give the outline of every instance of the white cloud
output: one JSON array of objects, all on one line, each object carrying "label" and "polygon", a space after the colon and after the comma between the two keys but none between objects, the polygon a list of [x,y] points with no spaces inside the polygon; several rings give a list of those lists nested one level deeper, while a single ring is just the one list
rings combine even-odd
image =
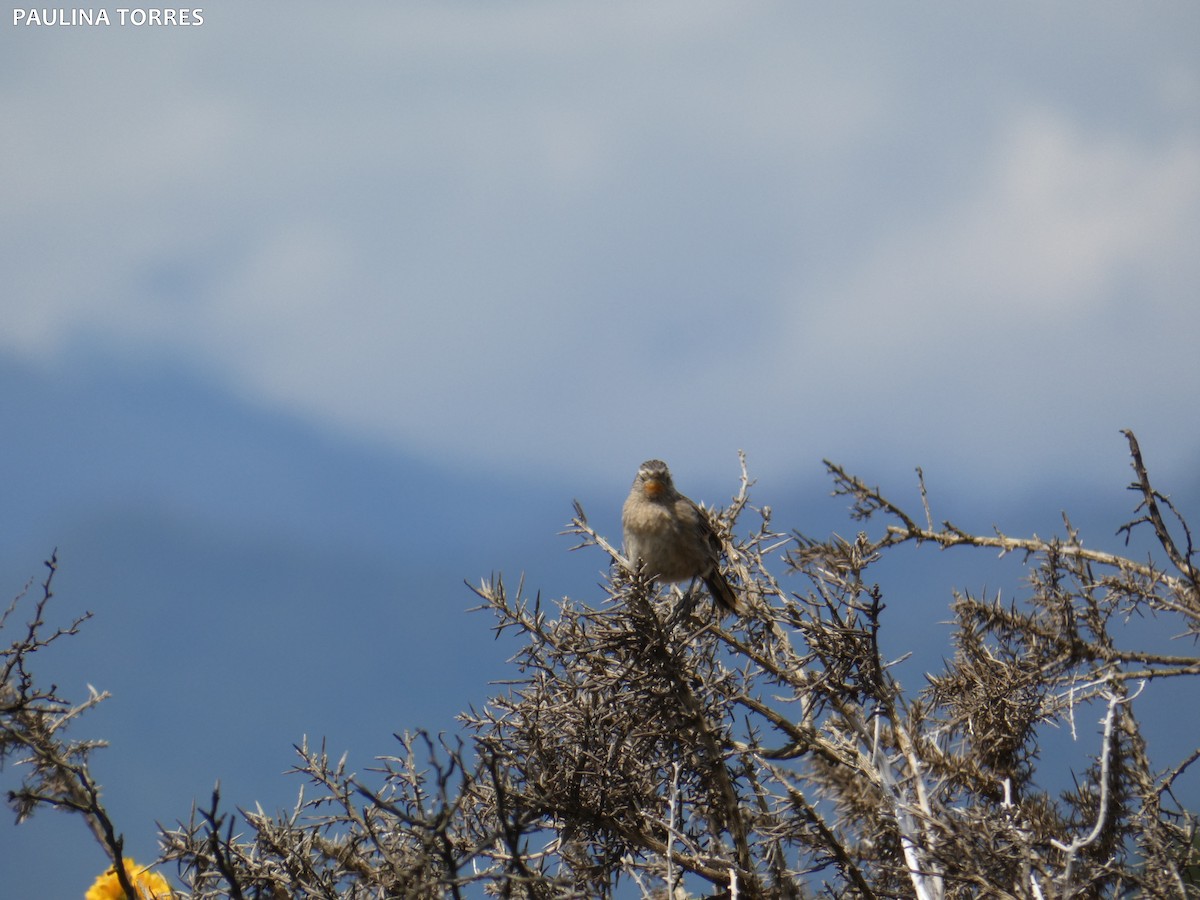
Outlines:
[{"label": "white cloud", "polygon": [[1033,322],[1042,328],[1087,325],[1089,313],[1110,305],[1124,290],[1135,290],[1144,311],[1184,302],[1180,275],[1196,268],[1189,245],[1200,224],[1200,135],[1183,135],[1167,143],[1138,146],[1123,135],[1088,134],[1062,117],[1040,110],[1016,117],[987,157],[979,160],[979,180],[965,197],[952,198],[884,238],[847,282],[826,299],[818,321],[802,309],[797,329],[831,334],[844,316],[856,320],[860,335],[877,347],[930,342],[980,328],[1023,329]]},{"label": "white cloud", "polygon": [[[838,384],[863,396],[834,441],[853,453],[856,445],[884,438],[912,465],[928,454],[956,456],[960,472],[1018,477],[1032,463],[1082,474],[1115,450],[1098,439],[1128,425],[1166,426],[1171,439],[1161,451],[1174,464],[1185,464],[1200,440],[1200,433],[1176,419],[1180,396],[1168,387],[1200,382],[1200,358],[1190,346],[1200,329],[1200,309],[1192,295],[1200,268],[1191,245],[1200,229],[1200,135],[1184,132],[1162,142],[1087,129],[1063,115],[1039,109],[1015,115],[978,163],[978,179],[963,196],[950,197],[879,239],[848,279],[814,298],[799,299],[780,345],[781,382],[838,368],[839,355],[855,361]],[[790,341],[806,350],[789,358],[781,350]]]},{"label": "white cloud", "polygon": [[[896,22],[686,2],[672,5],[371,6],[335,14],[299,3],[285,22],[263,7],[218,16],[188,43],[61,44],[0,93],[6,119],[27,125],[5,137],[16,169],[30,177],[4,182],[3,262],[12,286],[0,347],[49,360],[84,340],[123,354],[179,360],[242,393],[353,432],[482,464],[517,465],[531,459],[602,468],[665,445],[722,471],[738,445],[778,462],[888,444],[914,456],[941,440],[1010,452],[1003,435],[1028,426],[1032,445],[1054,429],[1086,432],[1086,418],[1198,373],[1184,336],[1196,331],[1194,239],[1200,207],[1200,137],[1185,124],[1196,104],[1197,65],[1112,21],[1090,27],[1120,29],[1140,67],[1110,76],[1149,98],[1144,122],[1108,117],[1020,72],[939,62],[938,49],[987,28],[951,17],[913,20],[911,33],[894,34]],[[1052,71],[1064,61],[1050,22],[1031,32],[995,32],[994,59],[1028,58]],[[1048,398],[1073,380],[1078,398],[1065,413]],[[1130,321],[1148,326],[1168,355],[1153,355]],[[91,91],[71,91],[80,70],[95,73]],[[1112,365],[1124,353],[1141,355],[1139,367]],[[285,29],[289,40],[263,41],[269,29]]]}]

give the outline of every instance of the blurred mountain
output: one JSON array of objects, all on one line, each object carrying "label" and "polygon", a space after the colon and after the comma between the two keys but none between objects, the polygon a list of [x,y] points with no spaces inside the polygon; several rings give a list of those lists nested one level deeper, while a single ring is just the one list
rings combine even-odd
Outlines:
[{"label": "blurred mountain", "polygon": [[[331,435],[175,372],[90,361],[63,372],[0,357],[0,511],[0,588],[12,597],[45,574],[40,562],[57,546],[60,565],[49,622],[61,625],[88,609],[94,614],[78,635],[36,655],[36,671],[70,698],[82,698],[90,683],[114,696],[74,727],[76,736],[104,737],[112,744],[94,758],[110,809],[137,860],[155,856],[154,821],[171,824],[220,782],[228,805],[290,806],[300,785],[281,773],[292,763],[291,746],[307,735],[360,770],[392,749],[392,733],[408,729],[451,730],[458,711],[486,700],[516,645],[494,637],[487,614],[466,612],[476,599],[465,584],[500,570],[513,589],[524,573],[528,591],[593,599],[606,561],[596,552],[569,553],[570,538],[559,535],[578,496],[597,527],[619,541],[619,507],[638,460],[615,460],[607,483],[562,484],[532,471],[518,483],[486,472],[467,472]],[[897,659],[912,652],[904,675],[914,691],[945,652],[951,588],[1020,593],[1021,561],[970,552],[909,548],[887,559],[874,571],[887,591],[886,651]],[[1068,509],[1090,545],[1122,550],[1114,530],[1131,516],[1135,498],[1116,484],[1085,490],[1033,484],[1002,509],[982,509],[968,496],[942,496],[931,478],[933,513],[970,530],[1061,534],[1060,510]],[[106,862],[80,820],[43,810],[20,828],[4,827],[0,859],[10,896],[79,896]],[[774,506],[776,527],[820,536],[858,531],[815,462],[803,461],[793,484],[756,485],[754,499]],[[721,506],[737,487],[733,470],[726,484],[683,484],[695,498]],[[1163,743],[1151,748],[1181,756],[1192,734],[1182,734],[1162,708]],[[885,490],[913,512],[921,508],[914,480]],[[1168,486],[1185,511],[1196,508],[1197,485]],[[11,767],[3,776],[9,786],[21,771]]]},{"label": "blurred mountain", "polygon": [[[392,750],[392,733],[408,729],[451,730],[456,712],[485,700],[513,646],[494,639],[486,614],[466,612],[477,600],[466,585],[501,569],[515,586],[525,568],[544,585],[570,581],[582,590],[595,583],[603,561],[566,553],[570,542],[556,534],[571,515],[570,491],[536,480],[518,486],[341,441],[175,374],[94,365],[63,373],[0,358],[0,459],[0,587],[11,598],[45,573],[41,562],[57,547],[60,568],[49,615],[55,625],[89,610],[94,614],[78,635],[36,655],[37,671],[70,698],[84,698],[89,683],[114,696],[76,726],[76,734],[108,738],[112,747],[96,755],[96,770],[137,859],[154,856],[153,823],[185,816],[194,797],[205,798],[219,778],[230,803],[291,804],[298,784],[280,776],[302,736],[327,740],[333,755],[352,748],[352,764],[361,766]],[[52,871],[56,884],[87,884],[105,863],[80,822],[45,810],[0,841],[0,856],[14,896],[56,896],[40,879]]]}]

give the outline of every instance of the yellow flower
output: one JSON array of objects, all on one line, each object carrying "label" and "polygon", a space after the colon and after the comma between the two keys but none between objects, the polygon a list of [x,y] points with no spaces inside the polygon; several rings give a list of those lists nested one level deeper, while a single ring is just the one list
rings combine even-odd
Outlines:
[{"label": "yellow flower", "polygon": [[[149,867],[138,867],[131,858],[125,858],[123,862],[126,873],[137,894],[136,900],[171,900],[173,893],[165,879],[159,874],[149,871]],[[98,877],[85,896],[85,900],[128,900],[122,891],[116,872],[115,866],[111,866]]]}]

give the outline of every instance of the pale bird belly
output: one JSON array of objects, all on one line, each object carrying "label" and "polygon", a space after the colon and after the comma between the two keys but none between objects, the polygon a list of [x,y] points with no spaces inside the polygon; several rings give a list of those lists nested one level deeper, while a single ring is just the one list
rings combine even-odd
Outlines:
[{"label": "pale bird belly", "polygon": [[635,563],[638,558],[644,561],[646,574],[651,577],[666,582],[680,582],[689,580],[703,574],[705,555],[702,547],[697,546],[695,540],[690,540],[673,527],[664,534],[658,531],[650,532],[631,529],[627,536],[627,549],[631,562]]}]

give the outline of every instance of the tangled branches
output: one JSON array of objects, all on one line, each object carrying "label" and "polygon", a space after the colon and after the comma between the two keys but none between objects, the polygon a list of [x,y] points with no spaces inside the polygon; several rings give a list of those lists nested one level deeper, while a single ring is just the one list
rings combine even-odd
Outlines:
[{"label": "tangled branches", "polygon": [[[933,518],[921,478],[922,515],[914,517],[858,478],[827,462],[835,493],[849,498],[853,517],[882,531],[824,539],[775,531],[769,509],[751,506],[746,468],[731,505],[712,519],[729,548],[725,567],[741,596],[744,616],[722,620],[701,589],[659,588],[636,573],[577,508],[570,530],[581,548],[613,560],[599,603],[531,598],[495,577],[475,589],[498,630],[520,635],[512,679],[484,707],[463,713],[464,739],[435,741],[422,734],[398,736],[400,750],[363,778],[306,744],[296,748],[307,790],[289,814],[221,810],[219,796],[163,837],[164,859],[176,861],[190,897],[460,897],[481,891],[503,897],[691,896],[770,897],[1058,898],[1091,896],[1200,897],[1195,821],[1173,792],[1200,752],[1166,764],[1150,759],[1136,708],[1158,684],[1200,675],[1200,658],[1133,644],[1122,624],[1131,616],[1156,616],[1184,637],[1200,638],[1200,582],[1191,534],[1170,499],[1153,488],[1135,438],[1127,432],[1139,506],[1122,534],[1148,528],[1164,561],[1136,560],[1087,548],[1068,519],[1061,539],[977,535]],[[881,648],[888,594],[873,578],[878,561],[903,545],[995,550],[1021,558],[1029,574],[1026,595],[1018,602],[960,593],[951,604],[953,653],[920,691],[907,690]],[[24,752],[36,774],[9,798],[25,815],[37,805],[65,806],[87,816],[115,858],[121,844],[88,787],[87,744],[66,744],[57,726],[86,707],[72,708],[34,688],[25,660],[40,644],[42,601],[26,638],[5,656],[3,755]],[[1054,797],[1036,780],[1042,735],[1048,726],[1070,727],[1089,709],[1103,712],[1100,733],[1077,735],[1087,757],[1070,791]],[[772,574],[781,553],[785,573]]]}]

